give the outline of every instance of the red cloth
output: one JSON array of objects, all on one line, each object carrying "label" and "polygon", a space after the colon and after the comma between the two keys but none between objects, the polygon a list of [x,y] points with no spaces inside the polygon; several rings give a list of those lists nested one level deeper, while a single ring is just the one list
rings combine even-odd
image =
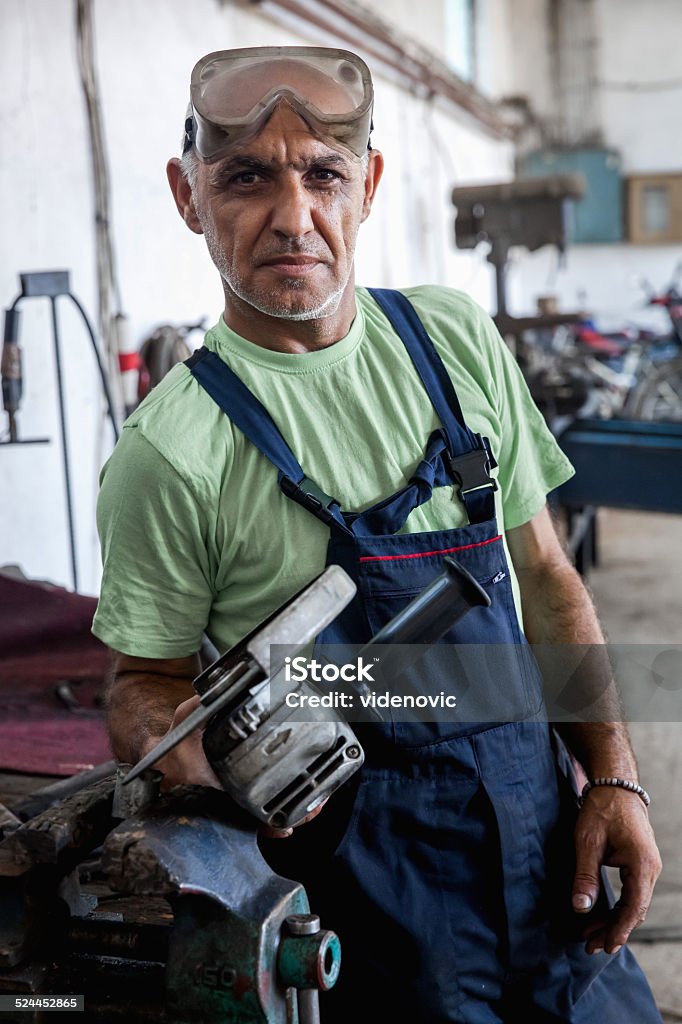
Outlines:
[{"label": "red cloth", "polygon": [[[13,578],[0,574],[0,770],[66,776],[111,759],[101,703],[109,661],[107,648],[91,634],[90,627],[97,600],[46,583]],[[57,685],[65,683],[78,704],[78,709],[72,712],[57,692]]]}]

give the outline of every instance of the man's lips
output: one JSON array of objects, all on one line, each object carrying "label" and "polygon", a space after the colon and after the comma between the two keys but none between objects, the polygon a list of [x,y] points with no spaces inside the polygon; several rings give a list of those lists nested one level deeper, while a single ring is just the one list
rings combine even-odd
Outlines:
[{"label": "man's lips", "polygon": [[277,272],[291,276],[296,276],[308,274],[323,262],[317,257],[306,255],[302,255],[282,254],[271,258],[262,262],[261,265]]}]

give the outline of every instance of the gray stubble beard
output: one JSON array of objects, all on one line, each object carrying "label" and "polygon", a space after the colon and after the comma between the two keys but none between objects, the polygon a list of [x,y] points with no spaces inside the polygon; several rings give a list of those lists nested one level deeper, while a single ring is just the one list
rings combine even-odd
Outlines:
[{"label": "gray stubble beard", "polygon": [[[332,316],[336,313],[351,276],[353,266],[354,246],[350,256],[348,273],[342,284],[323,300],[314,306],[301,310],[293,311],[287,306],[275,303],[270,292],[246,290],[236,274],[219,239],[213,218],[203,210],[199,210],[195,202],[195,208],[200,221],[209,254],[221,277],[226,288],[243,302],[264,314],[288,321],[309,321]],[[301,290],[305,287],[305,281],[293,278],[289,281],[289,286],[292,291]]]}]

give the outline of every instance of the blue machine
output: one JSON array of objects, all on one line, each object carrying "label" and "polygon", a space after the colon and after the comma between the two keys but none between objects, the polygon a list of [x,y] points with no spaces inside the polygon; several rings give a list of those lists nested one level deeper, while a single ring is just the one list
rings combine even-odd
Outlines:
[{"label": "blue machine", "polygon": [[682,422],[674,423],[621,420],[577,419],[558,436],[560,446],[575,467],[576,475],[552,494],[552,501],[567,509],[569,520],[569,547],[575,556],[577,569],[581,572],[596,561],[596,539],[594,533],[594,512],[598,506],[682,514]]}]

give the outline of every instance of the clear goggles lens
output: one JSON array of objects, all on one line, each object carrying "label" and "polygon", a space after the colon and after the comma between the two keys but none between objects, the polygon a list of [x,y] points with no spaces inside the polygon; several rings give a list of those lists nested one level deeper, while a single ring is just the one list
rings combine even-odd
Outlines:
[{"label": "clear goggles lens", "polygon": [[185,149],[193,145],[200,160],[212,163],[243,138],[259,130],[280,101],[287,101],[317,134],[329,138],[361,157],[366,150],[370,136],[373,94],[370,72],[365,63],[350,51],[312,47],[259,47],[215,52],[203,57],[192,70],[190,106]]}]

